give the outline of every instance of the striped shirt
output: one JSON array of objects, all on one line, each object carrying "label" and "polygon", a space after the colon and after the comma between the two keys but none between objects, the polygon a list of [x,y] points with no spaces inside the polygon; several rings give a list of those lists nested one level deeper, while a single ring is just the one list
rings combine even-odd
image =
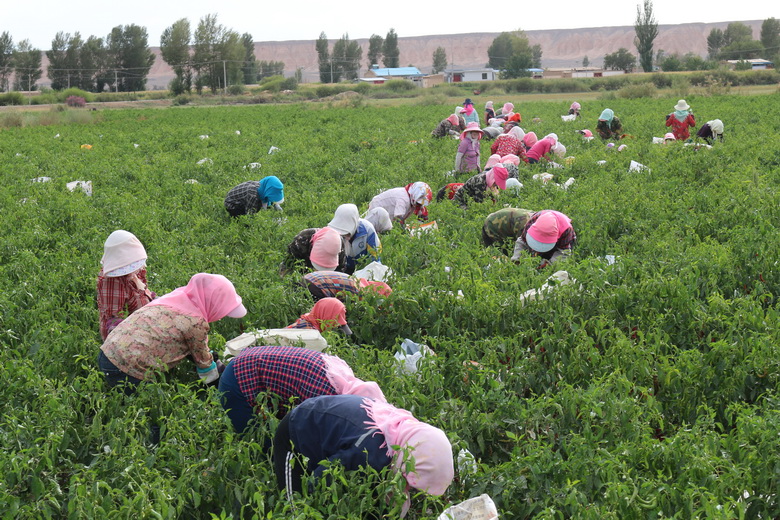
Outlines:
[{"label": "striped shirt", "polygon": [[316,271],[304,275],[304,281],[317,287],[324,295],[324,297],[335,297],[341,292],[345,292],[358,295],[358,287],[356,281],[347,274],[333,271]]},{"label": "striped shirt", "polygon": [[327,378],[325,363],[320,353],[306,348],[297,347],[259,346],[245,349],[231,361],[239,388],[251,406],[255,407],[258,394],[269,392],[278,396],[283,404],[290,404],[291,399],[302,401],[312,397],[323,395],[337,395],[336,391]]}]

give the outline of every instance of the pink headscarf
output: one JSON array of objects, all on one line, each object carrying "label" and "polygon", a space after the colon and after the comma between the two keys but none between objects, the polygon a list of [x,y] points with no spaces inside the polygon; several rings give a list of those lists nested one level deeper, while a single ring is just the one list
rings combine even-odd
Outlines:
[{"label": "pink headscarf", "polygon": [[503,156],[500,161],[502,164],[509,163],[513,164],[518,167],[520,163],[520,159],[517,155],[513,154],[510,154]]},{"label": "pink headscarf", "polygon": [[506,168],[502,165],[497,165],[490,170],[486,172],[486,178],[487,186],[491,187],[494,185],[498,186],[499,189],[504,190],[506,189],[506,181],[508,177],[508,172]]},{"label": "pink headscarf", "polygon": [[459,124],[459,120],[457,115],[456,114],[452,114],[446,119],[453,125],[457,125]]},{"label": "pink headscarf", "polygon": [[324,267],[332,270],[338,266],[338,259],[341,249],[341,237],[338,231],[329,227],[324,227],[315,232],[311,239],[312,246],[310,256],[310,261],[318,266]]},{"label": "pink headscarf", "polygon": [[330,297],[324,298],[317,301],[312,308],[309,313],[301,315],[301,318],[311,324],[320,332],[333,328],[342,326],[347,324],[346,317],[346,308],[343,302],[336,298]]},{"label": "pink headscarf", "polygon": [[538,137],[536,136],[535,132],[527,132],[522,140],[526,147],[526,148],[530,148],[531,147],[538,141]]},{"label": "pink headscarf", "polygon": [[471,114],[474,110],[473,104],[469,104],[466,104],[464,108],[464,113],[467,115],[471,115]]},{"label": "pink headscarf", "polygon": [[509,102],[506,102],[502,108],[502,115],[507,115],[513,112],[514,108],[513,104]]},{"label": "pink headscarf", "polygon": [[222,319],[242,304],[242,299],[237,293],[232,283],[225,277],[221,275],[202,273],[193,275],[186,287],[180,287],[169,293],[151,302],[147,306],[161,305],[190,316],[201,318],[210,323]]},{"label": "pink headscarf", "polygon": [[322,358],[325,365],[326,377],[339,395],[354,395],[371,398],[384,403],[386,399],[381,389],[377,383],[372,381],[364,381],[356,377],[351,368],[345,361],[338,357],[326,354],[322,354]]},{"label": "pink headscarf", "polygon": [[543,210],[535,222],[528,229],[527,234],[537,241],[544,244],[556,243],[565,231],[572,227],[570,218],[563,213],[553,210]]},{"label": "pink headscarf", "polygon": [[519,140],[523,139],[525,135],[525,133],[522,128],[518,126],[514,126],[507,132],[515,137]]},{"label": "pink headscarf", "polygon": [[370,420],[366,424],[379,430],[385,436],[385,443],[381,446],[387,448],[388,457],[397,454],[391,446],[400,446],[401,450],[408,447],[412,448],[411,454],[414,458],[414,471],[407,473],[404,460],[398,457],[395,462],[395,468],[402,473],[410,486],[433,495],[442,495],[446,490],[454,478],[454,465],[451,445],[445,433],[441,430],[414,418],[411,413],[390,404],[364,398],[361,407],[365,409]]},{"label": "pink headscarf", "polygon": [[104,254],[101,260],[103,267],[103,272],[108,275],[113,271],[120,269],[134,263],[147,259],[147,254],[144,247],[138,238],[133,234],[124,230],[116,230],[109,235],[104,244]]},{"label": "pink headscarf", "polygon": [[579,102],[573,102],[570,107],[570,109],[577,110],[578,110],[582,107],[581,106]]},{"label": "pink headscarf", "polygon": [[485,165],[486,170],[491,168],[497,164],[502,163],[501,158],[502,157],[497,154],[492,154],[488,159]]}]

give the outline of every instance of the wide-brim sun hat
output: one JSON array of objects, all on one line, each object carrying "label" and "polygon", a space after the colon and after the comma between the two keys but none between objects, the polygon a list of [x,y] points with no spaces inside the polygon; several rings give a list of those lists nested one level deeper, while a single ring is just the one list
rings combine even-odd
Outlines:
[{"label": "wide-brim sun hat", "polygon": [[461,140],[470,132],[477,132],[480,139],[484,134],[483,130],[480,127],[479,123],[475,122],[470,122],[462,132],[461,135]]},{"label": "wide-brim sun hat", "polygon": [[690,109],[690,107],[684,99],[680,99],[674,107],[675,110],[680,111],[686,111]]}]

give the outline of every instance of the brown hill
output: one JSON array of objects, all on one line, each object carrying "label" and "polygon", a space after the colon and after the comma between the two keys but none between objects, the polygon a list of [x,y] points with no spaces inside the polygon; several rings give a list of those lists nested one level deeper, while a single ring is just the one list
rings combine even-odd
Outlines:
[{"label": "brown hill", "polygon": [[[543,51],[542,63],[545,68],[569,67],[581,65],[583,57],[587,56],[593,65],[600,65],[605,55],[624,47],[635,53],[633,26],[526,31],[531,44],[540,44]],[[431,70],[433,53],[438,46],[444,47],[451,66],[460,67],[484,67],[487,61],[487,50],[498,33],[471,33],[469,34],[421,36],[415,37],[399,37],[398,42],[400,52],[401,66],[412,65],[427,73]],[[286,75],[292,75],[299,67],[303,69],[303,82],[319,82],[315,40],[285,41],[255,42],[255,53],[258,60],[285,62]],[[659,25],[659,34],[655,42],[655,50],[663,49],[667,54],[692,52],[704,57],[707,53],[706,38],[713,28],[725,29],[730,22],[714,23],[696,23],[673,25]],[[159,55],[159,47],[153,47],[152,51],[158,56],[148,76],[148,88],[165,88],[173,76],[173,72]],[[363,50],[363,73],[368,67],[367,59],[368,39],[357,39]],[[753,37],[757,39],[760,34],[761,20],[741,22],[753,28]]]}]

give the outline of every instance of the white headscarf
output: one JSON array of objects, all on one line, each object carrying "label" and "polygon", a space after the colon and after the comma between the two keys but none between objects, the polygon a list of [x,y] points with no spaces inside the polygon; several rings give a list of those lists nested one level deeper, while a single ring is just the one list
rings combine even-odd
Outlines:
[{"label": "white headscarf", "polygon": [[336,230],[342,235],[354,235],[357,230],[359,223],[359,213],[356,204],[342,204],[336,209],[334,217],[327,226]]},{"label": "white headscarf", "polygon": [[375,207],[367,212],[364,218],[370,222],[374,227],[377,233],[382,233],[392,229],[392,222],[387,210],[381,207]]}]

